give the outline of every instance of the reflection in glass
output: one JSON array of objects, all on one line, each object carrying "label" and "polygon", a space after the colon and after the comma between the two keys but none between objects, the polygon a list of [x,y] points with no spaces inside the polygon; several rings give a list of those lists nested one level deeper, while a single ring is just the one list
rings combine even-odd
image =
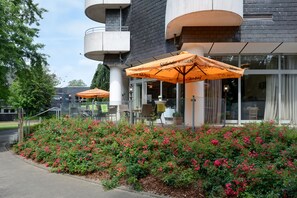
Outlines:
[{"label": "reflection in glass", "polygon": [[242,94],[241,92],[242,98],[241,114],[242,120],[273,120],[277,119],[278,111],[278,75],[249,75],[243,77],[241,86]]},{"label": "reflection in glass", "polygon": [[225,79],[221,81],[223,81],[223,85],[227,85],[229,87],[226,98],[226,119],[229,120],[237,120],[238,118],[238,79]]},{"label": "reflection in glass", "polygon": [[297,55],[285,55],[287,56],[282,56],[281,61],[282,59],[282,63],[281,68],[284,69],[297,69]]},{"label": "reflection in glass", "polygon": [[241,58],[241,68],[250,69],[256,69],[254,70],[263,69],[278,69],[278,55],[242,55]]}]

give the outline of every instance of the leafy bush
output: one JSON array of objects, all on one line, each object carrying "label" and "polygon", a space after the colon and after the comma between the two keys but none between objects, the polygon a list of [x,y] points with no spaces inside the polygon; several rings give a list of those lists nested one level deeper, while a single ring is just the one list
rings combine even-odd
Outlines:
[{"label": "leafy bush", "polygon": [[124,122],[117,123],[64,118],[60,120],[50,120],[43,123],[22,143],[15,145],[15,152],[25,157],[33,159],[48,166],[52,167],[52,171],[76,174],[87,174],[95,172],[109,172],[109,180],[104,180],[103,185],[108,189],[116,187],[123,180],[137,189],[141,189],[140,179],[150,176],[155,177],[166,184],[175,188],[191,187],[195,188],[199,180],[207,197],[292,197],[296,197],[297,185],[297,134],[295,129],[286,127],[277,127],[272,123],[250,124],[240,127],[211,128],[206,126],[201,128],[194,132],[186,129],[181,129],[158,127],[150,128],[142,124],[130,125]]}]

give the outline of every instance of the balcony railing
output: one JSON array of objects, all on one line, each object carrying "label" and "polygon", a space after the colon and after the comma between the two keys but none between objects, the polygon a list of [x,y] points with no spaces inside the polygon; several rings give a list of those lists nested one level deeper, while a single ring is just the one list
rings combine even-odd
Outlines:
[{"label": "balcony railing", "polygon": [[85,35],[97,32],[115,31],[129,31],[129,26],[120,26],[122,27],[118,26],[104,26],[100,27],[96,27],[90,28],[85,31]]},{"label": "balcony railing", "polygon": [[[84,46],[85,56],[90,59],[95,60],[103,61],[105,53],[106,54],[116,54],[128,52],[130,51],[130,33],[128,30],[128,26],[111,26],[107,27],[102,26],[104,27],[96,27],[88,29],[85,33]],[[112,31],[105,31],[109,28],[115,29]]]}]

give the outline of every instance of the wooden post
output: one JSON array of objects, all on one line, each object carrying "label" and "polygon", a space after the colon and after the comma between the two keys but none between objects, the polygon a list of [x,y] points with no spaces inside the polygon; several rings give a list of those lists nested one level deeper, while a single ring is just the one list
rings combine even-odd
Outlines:
[{"label": "wooden post", "polygon": [[19,124],[18,132],[19,142],[22,142],[23,140],[24,135],[23,130],[23,110],[24,109],[20,108],[18,110],[18,116],[19,122],[18,126]]}]

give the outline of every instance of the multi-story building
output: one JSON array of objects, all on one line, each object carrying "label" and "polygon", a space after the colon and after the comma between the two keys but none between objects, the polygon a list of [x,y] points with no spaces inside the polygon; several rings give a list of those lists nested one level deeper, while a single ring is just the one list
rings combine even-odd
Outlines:
[{"label": "multi-story building", "polygon": [[[157,99],[159,95],[168,101],[167,106],[175,108],[182,101],[185,105],[185,125],[191,125],[192,111],[191,99],[194,94],[197,100],[195,106],[195,125],[200,125],[204,123],[221,123],[225,114],[227,123],[241,124],[246,122],[258,120],[275,120],[280,123],[297,124],[297,2],[293,0],[140,0],[85,0],[85,13],[92,20],[105,24],[103,29],[93,28],[86,31],[85,40],[85,56],[91,59],[101,61],[110,68],[110,103],[121,104],[127,97],[129,82],[133,87],[133,97],[134,107]],[[180,85],[154,81],[150,79],[128,79],[125,75],[124,68],[133,66],[172,54],[181,49],[201,56],[205,56],[246,69],[244,76],[239,79],[233,79],[187,83],[185,99],[180,100]],[[252,115],[252,110],[256,110],[256,114]],[[229,89],[224,93],[224,87]]]}]

